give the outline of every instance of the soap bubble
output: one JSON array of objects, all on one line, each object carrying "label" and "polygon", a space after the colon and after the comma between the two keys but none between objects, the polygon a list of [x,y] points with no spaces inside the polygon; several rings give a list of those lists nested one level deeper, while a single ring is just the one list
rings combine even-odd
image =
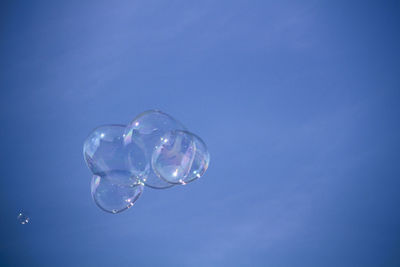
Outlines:
[{"label": "soap bubble", "polygon": [[124,139],[125,145],[128,145],[134,142],[138,142],[144,145],[146,153],[146,159],[148,163],[149,171],[146,177],[142,180],[146,186],[159,189],[167,188],[173,186],[173,185],[160,178],[155,174],[150,166],[151,160],[151,156],[155,147],[166,133],[175,130],[185,130],[186,128],[179,122],[169,115],[157,110],[150,110],[140,114],[127,126]]},{"label": "soap bubble", "polygon": [[18,222],[23,225],[29,223],[30,219],[24,212],[20,211],[18,214],[17,219]]},{"label": "soap bubble", "polygon": [[198,136],[186,131],[175,130],[167,133],[162,137],[156,146],[152,155],[152,167],[157,175],[169,183],[178,184],[186,184],[199,178],[204,174],[208,167],[209,161],[209,154],[206,145]]},{"label": "soap bubble", "polygon": [[152,155],[152,166],[156,174],[161,178],[171,183],[177,183],[187,176],[190,170],[196,151],[195,145],[192,139],[192,135],[186,133],[182,131],[170,131],[161,138],[159,144],[157,144]]},{"label": "soap bubble", "polygon": [[[184,185],[201,177],[208,168],[210,158],[206,145],[198,136],[187,131],[183,125],[168,114],[155,110],[150,110],[140,114],[128,125],[107,125],[96,128],[86,139],[84,143],[83,152],[86,163],[93,175],[91,182],[91,194],[96,205],[105,211],[115,214],[126,210],[132,206],[142,194],[145,185],[152,188],[163,189],[179,184]],[[29,218],[20,213],[19,220],[22,224],[29,223]]]},{"label": "soap bubble", "polygon": [[133,206],[133,205],[140,196],[143,191],[143,185],[141,182],[137,182],[136,178],[132,177],[130,172],[122,171],[112,171],[92,176],[91,183],[91,194],[96,204],[103,210],[114,214],[119,213]]},{"label": "soap bubble", "polygon": [[139,142],[131,142],[128,144],[124,144],[124,139],[125,125],[106,125],[97,128],[88,136],[84,143],[84,157],[89,168],[94,174],[105,173],[111,171],[125,171],[129,172],[138,179],[141,179],[146,176],[149,169],[147,161],[146,152]]}]

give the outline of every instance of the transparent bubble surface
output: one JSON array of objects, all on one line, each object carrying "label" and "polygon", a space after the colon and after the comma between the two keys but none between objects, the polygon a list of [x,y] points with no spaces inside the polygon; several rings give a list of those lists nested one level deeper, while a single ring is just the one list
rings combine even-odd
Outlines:
[{"label": "transparent bubble surface", "polygon": [[163,136],[155,147],[152,156],[152,168],[157,175],[169,183],[176,184],[186,184],[199,178],[204,174],[208,167],[210,158],[208,150],[204,142],[197,136],[187,131],[176,130],[167,133]]},{"label": "transparent bubble surface", "polygon": [[129,172],[138,179],[141,179],[146,176],[149,170],[149,167],[144,146],[138,142],[131,142],[127,144],[124,143],[125,125],[106,125],[97,128],[88,136],[84,143],[84,157],[88,167],[95,174],[99,174],[111,171],[124,171]]},{"label": "transparent bubble surface", "polygon": [[146,186],[159,189],[167,188],[174,185],[167,182],[154,173],[152,168],[150,167],[152,154],[155,147],[160,141],[161,138],[167,133],[174,130],[185,130],[186,128],[179,122],[169,115],[157,110],[152,110],[141,113],[126,127],[124,139],[125,146],[134,143],[140,143],[145,149],[146,160],[148,164],[146,170],[148,170],[147,176],[142,180]]},{"label": "transparent bubble surface", "polygon": [[18,222],[23,225],[26,224],[28,224],[30,220],[30,218],[22,211],[21,210],[18,214],[17,219]]},{"label": "transparent bubble surface", "polygon": [[141,182],[137,182],[136,178],[132,178],[131,173],[124,171],[112,171],[92,176],[91,183],[91,194],[96,204],[103,210],[110,213],[116,214],[128,209],[133,206],[142,193],[144,187]]}]

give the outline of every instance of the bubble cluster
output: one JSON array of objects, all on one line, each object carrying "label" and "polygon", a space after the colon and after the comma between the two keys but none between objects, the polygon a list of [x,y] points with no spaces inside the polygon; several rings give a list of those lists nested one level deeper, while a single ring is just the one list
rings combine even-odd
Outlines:
[{"label": "bubble cluster", "polygon": [[210,159],[206,145],[198,136],[190,132],[179,122],[169,115],[157,110],[150,110],[140,114],[127,125],[114,124],[101,126],[93,130],[85,140],[83,148],[84,158],[88,167],[93,174],[91,182],[91,192],[94,202],[103,210],[114,214],[129,209],[142,194],[145,186],[156,189],[165,189],[177,185],[184,185],[198,179],[204,174],[208,167]]}]

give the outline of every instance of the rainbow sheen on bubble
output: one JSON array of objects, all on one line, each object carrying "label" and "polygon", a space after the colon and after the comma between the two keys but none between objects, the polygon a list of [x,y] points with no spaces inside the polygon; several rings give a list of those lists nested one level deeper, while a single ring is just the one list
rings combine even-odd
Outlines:
[{"label": "rainbow sheen on bubble", "polygon": [[132,207],[142,194],[145,186],[156,189],[165,189],[177,185],[184,185],[201,177],[208,168],[210,157],[205,143],[196,135],[187,131],[181,123],[166,113],[156,110],[150,110],[137,115],[128,126],[117,124],[100,126],[92,131],[84,142],[83,151],[85,162],[92,173],[91,192],[93,199],[97,206],[104,211],[115,214],[122,212]]},{"label": "rainbow sheen on bubble", "polygon": [[207,170],[210,158],[206,145],[199,137],[187,131],[176,130],[167,133],[161,138],[152,155],[152,168],[159,177],[172,184],[186,184],[200,178],[205,172]]}]

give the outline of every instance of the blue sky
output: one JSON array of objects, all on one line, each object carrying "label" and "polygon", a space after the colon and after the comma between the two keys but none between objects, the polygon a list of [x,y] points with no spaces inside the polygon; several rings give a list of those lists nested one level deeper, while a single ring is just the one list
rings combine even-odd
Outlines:
[{"label": "blue sky", "polygon": [[[73,1],[37,1],[25,2],[5,1],[0,4],[0,120],[2,124],[0,131],[0,263],[4,266],[400,266],[400,216],[398,206],[400,199],[399,141],[400,35],[400,4],[395,1],[356,2],[348,1]],[[211,165],[203,178],[187,186],[163,190],[146,190],[133,208],[118,215],[106,214],[96,207],[90,197],[90,175],[82,156],[83,141],[92,129],[101,124],[127,123],[143,110],[157,108],[176,117],[207,143],[211,156]],[[16,217],[21,208],[32,218],[28,225],[18,225]]]}]

